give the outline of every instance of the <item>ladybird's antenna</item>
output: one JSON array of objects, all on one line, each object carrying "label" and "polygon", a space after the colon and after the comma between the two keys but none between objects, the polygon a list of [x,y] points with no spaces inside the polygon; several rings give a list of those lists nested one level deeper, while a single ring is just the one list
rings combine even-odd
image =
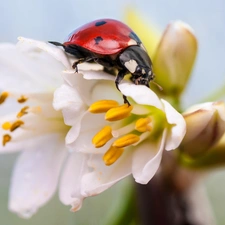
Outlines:
[{"label": "ladybird's antenna", "polygon": [[48,41],[49,43],[55,45],[56,46],[60,46],[64,48],[66,47],[61,43],[52,41]]},{"label": "ladybird's antenna", "polygon": [[152,83],[158,87],[160,91],[163,91],[163,89],[159,84],[152,80],[151,83]]}]

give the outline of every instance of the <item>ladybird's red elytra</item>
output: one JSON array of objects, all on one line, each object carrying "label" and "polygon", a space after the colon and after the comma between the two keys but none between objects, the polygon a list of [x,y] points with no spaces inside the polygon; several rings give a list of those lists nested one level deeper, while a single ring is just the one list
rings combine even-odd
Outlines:
[{"label": "ladybird's red elytra", "polygon": [[[66,52],[75,56],[76,60],[73,65],[73,68],[78,72],[77,66],[79,63],[86,62],[96,62],[108,69],[117,69],[118,71],[115,81],[116,86],[119,90],[118,86],[126,74],[131,73],[131,80],[137,85],[141,84],[149,87],[149,83],[154,77],[151,60],[146,51],[141,41],[131,28],[130,28],[125,24],[117,20],[111,19],[99,19],[86,24],[78,28],[71,33],[66,41],[62,44],[58,42],[49,42],[57,46],[62,46]],[[130,104],[124,95],[124,102]]]},{"label": "ladybird's red elytra", "polygon": [[[64,44],[66,46],[75,44],[83,47],[84,48],[96,53],[105,55],[111,54],[115,54],[129,46],[129,41],[134,37],[133,32],[128,26],[121,22],[116,20],[110,19],[106,19],[104,20],[99,20],[91,22],[79,28],[72,32],[68,39]],[[96,40],[97,36],[99,40],[101,37],[101,43],[96,44]],[[136,40],[133,38],[134,42]]]}]

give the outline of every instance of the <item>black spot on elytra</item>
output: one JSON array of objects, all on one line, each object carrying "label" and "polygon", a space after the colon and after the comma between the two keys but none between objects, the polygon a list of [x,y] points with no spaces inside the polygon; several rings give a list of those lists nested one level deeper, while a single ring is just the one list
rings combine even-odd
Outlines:
[{"label": "black spot on elytra", "polygon": [[100,36],[99,36],[95,38],[94,37],[95,43],[97,46],[102,40],[103,42],[103,38]]},{"label": "black spot on elytra", "polygon": [[132,31],[131,33],[130,31],[129,37],[134,40],[139,44],[141,44],[142,43],[138,36]]},{"label": "black spot on elytra", "polygon": [[100,26],[106,24],[107,22],[103,20],[104,21],[99,21],[95,23],[95,26]]}]

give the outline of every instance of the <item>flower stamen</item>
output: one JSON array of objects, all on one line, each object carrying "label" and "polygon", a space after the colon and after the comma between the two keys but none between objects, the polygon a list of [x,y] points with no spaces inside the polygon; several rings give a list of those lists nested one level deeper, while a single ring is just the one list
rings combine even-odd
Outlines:
[{"label": "flower stamen", "polygon": [[136,121],[135,125],[135,129],[140,132],[142,132],[151,131],[152,129],[151,125],[148,124],[152,121],[150,117],[145,117],[147,118],[141,118]]},{"label": "flower stamen", "polygon": [[11,136],[8,134],[4,134],[6,135],[3,135],[2,145],[5,146],[7,142],[8,143],[11,139]]},{"label": "flower stamen", "polygon": [[123,148],[120,148],[113,146],[112,145],[104,155],[103,158],[103,162],[104,160],[105,165],[109,166],[111,165],[119,159],[122,154],[124,150]]},{"label": "flower stamen", "polygon": [[112,100],[102,100],[95,102],[90,106],[88,110],[92,113],[104,113],[111,109],[112,108],[116,107],[120,104],[116,101]]},{"label": "flower stamen", "polygon": [[27,101],[29,99],[23,95],[21,95],[21,97],[17,99],[18,103],[23,103]]},{"label": "flower stamen", "polygon": [[11,126],[10,129],[11,133],[12,132],[18,128],[22,125],[24,124],[24,122],[20,120],[15,121]]},{"label": "flower stamen", "polygon": [[8,121],[2,124],[2,128],[5,130],[10,130],[10,132],[12,132],[18,128],[22,125],[24,124],[24,122],[20,120],[18,120],[13,123],[12,124],[9,122]]},{"label": "flower stamen", "polygon": [[110,109],[110,111],[109,109],[105,115],[105,119],[109,121],[114,121],[121,120],[128,117],[129,115],[130,117],[130,114],[133,108],[133,106],[126,104],[116,107]]},{"label": "flower stamen", "polygon": [[2,124],[2,129],[6,130],[10,130],[11,127],[11,123],[10,122],[6,122]]},{"label": "flower stamen", "polygon": [[4,103],[6,99],[9,95],[9,93],[7,92],[2,92],[2,94],[0,96],[0,104]]},{"label": "flower stamen", "polygon": [[129,146],[133,144],[134,144],[140,140],[140,137],[138,135],[132,134],[128,134],[120,138],[115,141],[114,142],[112,146],[119,148],[121,148]]},{"label": "flower stamen", "polygon": [[20,118],[28,113],[29,106],[28,108],[28,106],[24,106],[26,107],[23,107],[17,115],[17,118]]},{"label": "flower stamen", "polygon": [[106,126],[102,129],[93,137],[92,142],[95,146],[97,148],[99,148],[103,146],[113,137],[111,131],[112,133],[112,128],[110,126]]}]

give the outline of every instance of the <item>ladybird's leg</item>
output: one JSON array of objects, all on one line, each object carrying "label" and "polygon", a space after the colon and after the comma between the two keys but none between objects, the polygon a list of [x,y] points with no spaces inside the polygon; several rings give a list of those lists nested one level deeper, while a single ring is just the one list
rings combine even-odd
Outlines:
[{"label": "ladybird's leg", "polygon": [[75,72],[78,73],[78,69],[77,65],[86,61],[85,58],[81,58],[83,59],[79,59],[73,63],[72,68],[75,69]]},{"label": "ladybird's leg", "polygon": [[[119,86],[119,84],[123,79],[127,72],[126,70],[120,70],[117,76],[116,75],[115,84],[116,86],[119,91],[120,91],[118,84]],[[124,104],[128,104],[130,107],[130,105],[129,101],[128,101],[126,96],[124,95],[123,94]]]},{"label": "ladybird's leg", "polygon": [[84,62],[88,62],[93,61],[93,58],[89,57],[85,57],[87,58],[81,58],[74,62],[72,66],[73,69],[75,69],[75,72],[78,73],[78,69],[77,65]]}]

